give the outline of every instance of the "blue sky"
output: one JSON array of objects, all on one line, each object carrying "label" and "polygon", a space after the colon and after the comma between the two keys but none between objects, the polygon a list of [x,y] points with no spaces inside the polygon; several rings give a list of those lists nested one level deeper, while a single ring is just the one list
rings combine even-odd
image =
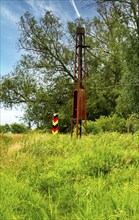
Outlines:
[{"label": "blue sky", "polygon": [[[80,14],[82,18],[89,17],[93,18],[95,12],[95,8],[88,7],[86,6],[87,0],[1,0],[0,3],[0,46],[0,71],[2,76],[12,71],[13,67],[15,66],[17,61],[20,59],[21,51],[18,50],[18,40],[19,36],[18,25],[17,25],[19,21],[21,16],[27,11],[31,12],[31,14],[38,18],[44,15],[45,10],[50,10],[56,15],[61,18],[62,22],[70,21],[76,19]],[[22,114],[20,110],[12,110],[8,111],[1,108],[1,124],[17,122],[19,121],[19,118]]]}]

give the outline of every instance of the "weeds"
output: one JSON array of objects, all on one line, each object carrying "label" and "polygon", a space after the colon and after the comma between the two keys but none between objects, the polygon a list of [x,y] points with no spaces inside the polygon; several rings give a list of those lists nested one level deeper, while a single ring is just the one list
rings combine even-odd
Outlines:
[{"label": "weeds", "polygon": [[138,175],[139,161],[138,134],[98,133],[100,134],[84,136],[81,140],[71,139],[69,135],[59,135],[55,136],[48,134],[28,134],[23,136],[11,135],[1,135],[1,184],[0,191],[1,195],[0,220],[22,219],[39,220],[118,220],[135,220],[139,219],[139,210],[138,206],[139,202],[139,173]]}]

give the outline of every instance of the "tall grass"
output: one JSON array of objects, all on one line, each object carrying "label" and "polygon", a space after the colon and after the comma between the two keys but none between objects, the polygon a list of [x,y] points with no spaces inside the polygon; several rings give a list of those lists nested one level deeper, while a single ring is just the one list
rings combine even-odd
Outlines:
[{"label": "tall grass", "polygon": [[79,140],[73,139],[71,140],[69,135],[59,135],[55,136],[48,134],[10,135],[1,135],[1,184],[0,191],[1,195],[0,216],[0,220],[20,220],[24,219],[35,220],[121,220],[139,220],[139,139],[138,134],[100,133],[100,134],[84,136]]}]

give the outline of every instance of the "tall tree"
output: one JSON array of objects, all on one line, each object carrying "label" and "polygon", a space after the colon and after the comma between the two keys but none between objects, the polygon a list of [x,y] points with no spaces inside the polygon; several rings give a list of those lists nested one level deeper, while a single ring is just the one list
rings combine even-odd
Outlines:
[{"label": "tall tree", "polygon": [[138,11],[139,5],[137,0],[128,0],[124,1],[120,0],[115,1],[111,0],[97,0],[98,8],[98,15],[92,20],[77,19],[75,22],[68,22],[67,30],[62,24],[59,19],[50,12],[46,12],[45,16],[38,21],[27,12],[21,18],[19,25],[20,35],[19,44],[19,48],[26,52],[18,63],[16,67],[10,75],[2,77],[1,86],[1,100],[6,107],[11,107],[17,104],[23,104],[25,108],[26,113],[24,117],[25,121],[30,121],[42,127],[51,125],[51,116],[55,111],[60,113],[62,129],[67,129],[70,122],[70,114],[72,93],[73,71],[73,61],[75,38],[75,29],[80,24],[84,26],[86,30],[86,45],[91,47],[86,51],[87,71],[87,103],[88,119],[95,119],[102,115],[107,115],[115,113],[116,111],[126,117],[133,112],[139,112],[138,98],[139,96],[139,44],[138,19],[139,13]]},{"label": "tall tree", "polygon": [[[117,111],[121,113],[122,115],[127,116],[127,115],[132,113],[133,112],[139,113],[139,57],[139,0],[117,0],[115,1],[111,0],[107,0],[101,1],[103,0],[97,0],[97,2],[99,6],[99,8],[106,8],[104,9],[106,15],[108,11],[109,13],[113,12],[117,19],[116,26],[119,25],[119,31],[116,30],[117,39],[119,35],[119,32],[121,37],[119,44],[117,45],[121,52],[121,54],[120,58],[122,62],[122,72],[120,80],[121,91],[119,89],[120,95],[117,100]],[[118,56],[120,55],[117,52]]]}]

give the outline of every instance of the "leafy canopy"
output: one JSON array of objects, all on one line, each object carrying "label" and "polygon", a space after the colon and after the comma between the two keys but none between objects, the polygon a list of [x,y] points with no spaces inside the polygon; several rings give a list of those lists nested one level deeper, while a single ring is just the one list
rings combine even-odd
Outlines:
[{"label": "leafy canopy", "polygon": [[86,52],[87,76],[87,105],[88,119],[94,120],[102,115],[108,116],[116,113],[127,118],[130,114],[139,112],[139,21],[139,4],[138,0],[128,0],[124,1],[120,0],[114,1],[103,0],[91,1],[97,3],[97,15],[92,19],[77,19],[73,22],[68,22],[66,28],[62,23],[59,18],[55,16],[52,12],[47,11],[43,17],[37,20],[28,11],[20,18],[19,27],[20,34],[19,43],[19,48],[24,51],[22,56],[13,72],[1,78],[1,100],[4,107],[11,107],[14,105],[22,105],[25,110],[24,120],[35,124],[41,127],[51,127],[51,117],[54,112],[59,112],[61,120],[61,130],[66,131],[69,127],[70,123],[73,75],[74,59],[75,29],[80,24],[84,26],[86,30],[86,45],[91,46]]}]

